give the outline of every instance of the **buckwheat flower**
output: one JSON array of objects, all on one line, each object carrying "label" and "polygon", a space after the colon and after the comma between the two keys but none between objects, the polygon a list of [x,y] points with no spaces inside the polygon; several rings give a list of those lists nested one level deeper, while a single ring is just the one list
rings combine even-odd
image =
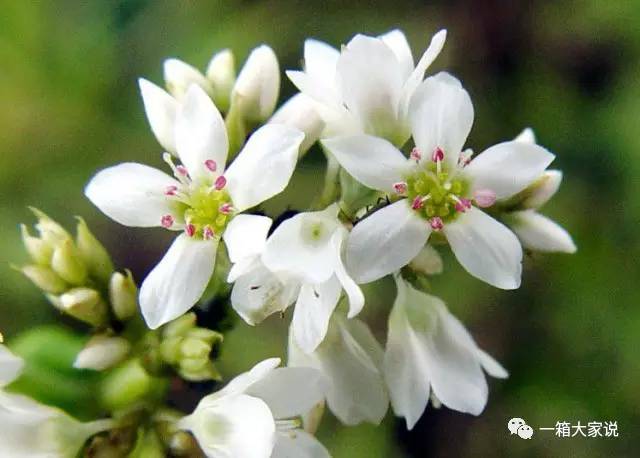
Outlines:
[{"label": "buckwheat flower", "polygon": [[306,40],[304,50],[304,71],[288,71],[287,75],[300,91],[316,101],[327,126],[324,136],[328,137],[341,133],[365,133],[386,138],[399,146],[409,138],[408,110],[411,97],[423,79],[427,69],[440,53],[446,39],[446,31],[442,30],[434,35],[429,46],[415,66],[413,56],[405,35],[398,29],[377,37],[356,35],[340,52],[327,44],[313,39]]},{"label": "buckwheat flower", "polygon": [[417,255],[433,232],[441,232],[447,240],[456,258],[470,274],[498,288],[513,289],[520,287],[522,248],[516,236],[505,226],[481,210],[524,189],[540,176],[553,159],[553,155],[538,145],[511,141],[492,146],[470,161],[470,150],[462,151],[473,120],[473,108],[469,96],[458,80],[444,72],[425,80],[414,95],[410,108],[410,117],[415,147],[408,159],[387,140],[368,135],[350,135],[324,140],[324,144],[348,172],[365,186],[394,195],[398,200],[367,217],[354,227],[347,244],[347,266],[358,283],[370,282],[403,267]]},{"label": "buckwheat flower", "polygon": [[405,418],[408,430],[412,428],[421,416],[431,398],[454,410],[479,415],[487,403],[488,389],[483,370],[493,377],[505,378],[509,375],[495,360],[478,347],[466,329],[447,309],[444,303],[438,298],[416,290],[400,277],[396,276],[398,294],[389,318],[387,346],[384,357],[384,371],[390,394],[392,407],[396,415]]},{"label": "buckwheat flower", "polygon": [[387,412],[389,400],[382,372],[383,350],[366,324],[356,318],[348,320],[337,312],[331,319],[327,335],[320,345],[311,353],[304,352],[296,343],[290,329],[288,348],[288,367],[310,367],[315,368],[324,374],[329,382],[329,388],[327,394],[327,404],[335,416],[344,424],[355,425],[364,421],[379,424]]},{"label": "buckwheat flower", "polygon": [[294,170],[299,146],[304,137],[303,133],[291,127],[275,124],[263,126],[253,134],[232,164],[225,170],[228,148],[227,134],[221,115],[205,92],[197,86],[191,85],[176,116],[175,133],[177,151],[182,164],[176,164],[168,153],[163,156],[173,173],[172,177],[154,168],[135,163],[124,163],[101,171],[92,178],[85,191],[88,198],[105,214],[121,224],[136,227],[161,227],[179,234],[165,255],[144,281],[140,290],[140,303],[143,315],[149,327],[156,328],[186,312],[201,296],[213,272],[218,243],[221,237],[231,237],[236,230],[250,238],[254,224],[259,224],[260,218],[252,215],[237,215],[282,191],[286,186]]},{"label": "buckwheat flower", "polygon": [[76,457],[79,451],[88,438],[102,431],[112,428],[114,425],[112,420],[106,419],[83,423],[78,421],[59,409],[41,404],[25,396],[6,392],[1,387],[15,380],[19,375],[24,364],[21,358],[14,355],[4,346],[0,344],[0,425],[0,456],[15,458],[71,458]]},{"label": "buckwheat flower", "polygon": [[[558,170],[547,170],[524,192],[528,196],[518,205],[524,209],[510,212],[504,217],[505,222],[516,234],[524,247],[536,251],[574,253],[577,249],[569,233],[554,221],[536,211],[550,200],[559,188],[562,178],[562,172]],[[535,137],[532,129],[525,129],[515,140],[531,144],[535,144]]]},{"label": "buckwheat flower", "polygon": [[181,419],[177,424],[178,428],[192,432],[207,457],[214,458],[240,457],[247,458],[282,458],[293,456],[304,458],[329,457],[328,452],[315,438],[301,429],[300,417],[324,399],[327,383],[319,372],[310,368],[276,368],[281,363],[277,357],[260,362],[251,370],[236,377],[221,390],[203,398],[192,414]]},{"label": "buckwheat flower", "polygon": [[339,209],[336,203],[321,211],[300,213],[282,223],[267,240],[262,259],[267,269],[279,275],[285,275],[296,280],[301,284],[292,319],[293,335],[298,345],[306,352],[312,352],[320,343],[326,334],[330,317],[337,305],[344,288],[349,300],[349,318],[356,316],[361,310],[364,304],[364,297],[361,290],[346,270],[342,260],[342,246],[348,232],[337,217]]}]

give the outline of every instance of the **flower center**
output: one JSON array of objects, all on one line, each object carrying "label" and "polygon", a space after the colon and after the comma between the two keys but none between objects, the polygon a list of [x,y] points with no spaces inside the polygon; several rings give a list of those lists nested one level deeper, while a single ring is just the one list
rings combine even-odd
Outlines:
[{"label": "flower center", "polygon": [[[432,226],[437,226],[455,219],[456,215],[470,208],[471,202],[467,197],[469,193],[469,184],[461,177],[456,175],[456,170],[448,170],[447,166],[443,161],[444,156],[439,148],[429,160],[418,164],[411,174],[406,177],[406,183],[404,195],[406,195],[408,204],[422,217],[430,221]],[[395,189],[402,188],[403,182]]]},{"label": "flower center", "polygon": [[203,162],[203,167],[209,174],[195,180],[190,177],[186,169],[181,165],[174,165],[170,155],[166,154],[162,158],[169,164],[180,184],[167,186],[164,193],[167,198],[173,201],[173,213],[162,217],[161,222],[162,226],[169,229],[183,229],[187,235],[194,238],[208,240],[220,237],[233,215],[234,210],[231,199],[225,188],[226,180],[224,176],[216,173],[217,167],[215,161],[210,159]]}]

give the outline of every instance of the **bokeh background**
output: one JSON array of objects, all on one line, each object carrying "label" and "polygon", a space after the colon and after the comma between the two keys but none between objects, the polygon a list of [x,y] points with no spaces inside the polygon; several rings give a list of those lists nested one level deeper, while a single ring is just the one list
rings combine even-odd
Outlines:
[{"label": "bokeh background", "polygon": [[[169,240],[164,231],[124,229],[101,215],[83,196],[82,188],[97,169],[125,160],[161,166],[160,149],[147,126],[136,83],[139,75],[161,83],[161,61],[176,56],[203,69],[213,52],[229,46],[241,63],[251,48],[263,42],[273,46],[284,70],[299,68],[304,38],[314,37],[338,46],[359,31],[375,35],[400,26],[408,35],[415,55],[421,54],[435,30],[448,28],[448,41],[434,68],[446,68],[459,76],[471,94],[477,115],[469,143],[478,151],[491,144],[514,137],[524,127],[533,126],[540,142],[558,155],[554,166],[566,173],[561,191],[544,210],[570,230],[580,250],[574,255],[536,255],[527,257],[522,289],[512,292],[498,291],[467,276],[445,252],[446,275],[434,281],[434,289],[470,329],[480,344],[507,366],[512,376],[505,381],[491,380],[489,406],[479,418],[430,407],[411,433],[389,413],[381,426],[342,427],[328,415],[319,433],[335,458],[453,456],[637,456],[640,445],[640,293],[640,229],[640,1],[579,0],[510,2],[494,0],[425,2],[401,0],[391,2],[337,1],[159,1],[141,0],[26,2],[2,0],[0,20],[0,263],[0,328],[9,339],[36,323],[49,323],[59,318],[45,300],[11,265],[26,262],[16,224],[34,221],[26,207],[33,204],[71,227],[74,215],[83,215],[113,254],[118,267],[130,267],[140,281],[162,254]],[[231,377],[266,356],[284,355],[286,322],[277,317],[253,330],[239,322],[227,336],[221,355],[221,370]],[[529,442],[507,434],[506,421],[516,415],[535,427],[554,426],[557,421],[618,421],[620,437],[555,439],[552,432],[537,432]],[[316,152],[305,158],[290,189],[267,208],[275,215],[287,206],[302,209],[322,183],[322,156]],[[370,303],[363,314],[382,342],[395,287],[389,282],[366,292]],[[294,86],[283,77],[282,98],[292,95]]]}]

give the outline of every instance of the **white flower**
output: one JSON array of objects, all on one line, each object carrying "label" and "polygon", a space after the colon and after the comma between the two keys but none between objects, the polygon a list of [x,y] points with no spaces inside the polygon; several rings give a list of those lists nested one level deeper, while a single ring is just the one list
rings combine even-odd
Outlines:
[{"label": "white flower", "polygon": [[[27,397],[17,394],[7,393],[0,388],[0,456],[15,458],[71,458],[76,457],[80,449],[89,437],[114,426],[112,420],[106,419],[84,423],[78,421],[59,409],[43,405]],[[24,364],[22,359],[12,354],[5,346],[0,344],[0,387],[9,383],[19,376]]]},{"label": "white flower", "polygon": [[442,30],[433,37],[428,48],[415,67],[411,50],[403,33],[397,29],[378,37],[356,35],[340,52],[326,44],[312,39],[306,40],[304,51],[305,71],[288,71],[287,75],[300,91],[318,102],[320,111],[327,124],[325,137],[343,133],[365,133],[386,138],[398,145],[403,144],[409,136],[408,109],[412,95],[423,79],[425,72],[441,51],[446,37],[446,31]]},{"label": "white flower", "polygon": [[[508,213],[505,217],[505,221],[518,237],[524,247],[537,251],[574,253],[577,248],[569,233],[554,221],[547,217],[537,212],[558,190],[562,179],[562,172],[558,170],[547,170],[530,186],[531,192],[521,204],[525,209]],[[531,144],[535,144],[535,137],[531,129],[525,129],[515,140]]]},{"label": "white flower", "polygon": [[156,328],[186,312],[201,297],[214,269],[217,246],[221,237],[232,237],[233,232],[240,231],[250,237],[251,231],[245,229],[257,216],[245,215],[232,226],[228,223],[238,214],[281,192],[286,186],[294,170],[299,146],[304,138],[303,133],[291,127],[275,124],[263,126],[253,134],[232,164],[225,170],[228,148],[228,138],[221,115],[204,91],[192,84],[176,116],[174,137],[181,165],[175,165],[167,153],[164,158],[174,172],[172,177],[154,168],[135,163],[124,163],[101,171],[92,178],[85,191],[88,198],[105,214],[121,224],[137,227],[161,226],[180,233],[164,257],[143,282],[140,292],[140,302],[143,314],[149,327]]},{"label": "white flower", "polygon": [[481,413],[487,401],[488,390],[483,369],[494,377],[505,378],[509,375],[496,361],[478,347],[463,325],[448,311],[444,303],[438,298],[419,291],[397,276],[398,294],[389,318],[387,347],[384,357],[384,373],[389,388],[392,407],[397,416],[405,417],[408,429],[412,429],[424,411],[431,396],[451,409],[476,415]]},{"label": "white flower", "polygon": [[347,272],[342,262],[342,246],[348,232],[337,218],[339,210],[338,205],[334,204],[322,211],[300,213],[282,223],[267,240],[261,261],[271,272],[297,280],[301,284],[295,307],[292,322],[294,337],[298,345],[306,352],[311,352],[318,346],[325,336],[331,315],[338,303],[343,287],[349,299],[349,318],[356,316],[364,306],[364,297],[360,289]]},{"label": "white flower", "polygon": [[192,432],[206,455],[211,458],[229,458],[233,457],[254,458],[284,458],[293,456],[303,458],[329,457],[328,452],[316,439],[299,428],[301,424],[299,418],[324,399],[326,391],[326,379],[317,371],[310,368],[275,368],[281,363],[277,357],[260,362],[248,372],[239,375],[221,390],[203,398],[193,412],[178,422],[178,427]]},{"label": "white flower", "polygon": [[205,75],[194,67],[178,59],[172,58],[165,60],[163,67],[167,91],[143,78],[138,79],[147,118],[153,133],[162,147],[174,155],[177,154],[175,121],[178,110],[185,98],[189,88],[193,85],[197,85],[212,98],[220,111],[228,111],[231,99],[235,98],[242,115],[252,120],[263,121],[273,113],[279,92],[280,78],[278,62],[270,47],[262,45],[252,51],[236,81],[234,58],[230,50],[223,50],[215,54],[210,61]]},{"label": "white flower", "polygon": [[353,425],[366,421],[379,424],[385,416],[389,401],[382,373],[383,350],[365,323],[356,318],[348,320],[339,314],[334,314],[326,337],[314,352],[306,353],[297,345],[293,336],[292,327],[289,334],[288,357],[288,367],[313,367],[322,372],[331,383],[327,395],[327,404],[336,417],[344,424]]},{"label": "white flower", "polygon": [[355,178],[368,187],[397,195],[400,200],[374,213],[356,225],[347,242],[347,265],[358,283],[373,281],[402,267],[415,257],[433,232],[442,232],[459,262],[472,275],[498,288],[513,289],[520,286],[522,249],[516,236],[507,227],[476,207],[489,207],[498,199],[505,199],[521,191],[538,178],[555,157],[539,145],[511,141],[492,146],[471,161],[469,151],[461,151],[473,122],[473,108],[470,98],[457,79],[445,73],[426,79],[415,93],[410,108],[410,118],[416,146],[408,159],[388,141],[368,135],[342,136],[322,141],[343,167]]}]

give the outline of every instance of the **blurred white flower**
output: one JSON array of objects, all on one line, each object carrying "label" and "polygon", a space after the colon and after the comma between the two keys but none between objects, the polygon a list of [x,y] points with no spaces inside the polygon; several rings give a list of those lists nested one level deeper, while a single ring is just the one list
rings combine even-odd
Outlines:
[{"label": "blurred white flower", "polygon": [[152,167],[134,163],[125,163],[99,171],[86,187],[85,194],[105,214],[123,225],[138,227],[163,227],[180,233],[164,257],[143,282],[140,292],[140,303],[143,315],[149,327],[156,328],[186,312],[201,296],[213,272],[218,243],[221,237],[231,237],[234,230],[250,236],[253,232],[245,226],[255,224],[257,216],[245,215],[234,224],[229,224],[237,214],[257,205],[282,191],[287,185],[295,167],[299,147],[305,135],[297,129],[279,124],[266,125],[254,132],[230,167],[225,171],[228,149],[227,133],[221,115],[205,92],[199,86],[191,85],[177,113],[175,120],[175,137],[177,152],[183,165],[176,165],[168,153],[163,156],[172,170],[174,178]]},{"label": "blurred white flower", "polygon": [[540,176],[555,157],[539,145],[511,141],[492,146],[471,161],[469,151],[462,150],[473,121],[473,107],[468,94],[457,79],[445,72],[425,80],[413,96],[409,114],[416,146],[408,159],[387,140],[368,135],[350,135],[327,139],[322,142],[350,174],[367,187],[398,196],[399,200],[375,212],[354,227],[347,244],[347,266],[358,283],[373,281],[402,267],[412,260],[424,246],[432,232],[442,232],[459,262],[472,275],[498,288],[513,289],[520,287],[522,248],[516,236],[505,226],[478,208],[489,207],[498,199],[505,199],[524,189]]},{"label": "blurred white flower", "polygon": [[329,389],[327,395],[327,403],[330,409],[341,422],[348,425],[355,425],[364,421],[379,424],[384,417],[388,408],[389,401],[382,373],[383,350],[365,323],[356,318],[346,319],[337,312],[331,320],[326,337],[313,353],[306,353],[297,345],[291,328],[289,335],[288,354],[288,367],[313,367],[322,372],[329,380]]},{"label": "blurred white flower", "polygon": [[177,427],[192,432],[205,454],[211,458],[241,457],[246,458],[276,458],[297,457],[304,458],[329,457],[328,452],[315,438],[301,429],[300,417],[324,399],[327,388],[326,381],[320,372],[310,368],[276,368],[280,363],[279,358],[272,358],[257,364],[253,369],[236,377],[221,390],[203,398],[193,412],[178,422]]},{"label": "blurred white flower", "polygon": [[[562,172],[558,170],[546,170],[530,187],[530,193],[520,205],[524,210],[513,211],[504,216],[505,221],[518,237],[524,247],[536,251],[574,253],[577,249],[570,234],[553,220],[537,212],[558,190],[562,179]],[[533,131],[527,128],[514,140],[535,145],[535,137]]]},{"label": "blurred white flower", "polygon": [[262,257],[262,261],[268,270],[274,273],[299,282],[300,286],[292,320],[293,334],[298,345],[306,352],[312,352],[322,341],[326,333],[330,317],[337,305],[343,288],[349,299],[349,318],[356,316],[361,310],[364,304],[364,297],[360,289],[347,272],[342,260],[342,245],[348,233],[338,218],[339,209],[336,203],[321,211],[300,213],[282,223],[267,240]]},{"label": "blurred white flower", "polygon": [[478,347],[466,329],[447,309],[444,303],[438,298],[416,290],[400,277],[396,276],[398,292],[389,320],[387,345],[384,357],[384,374],[389,389],[393,410],[397,415],[405,418],[408,429],[412,429],[424,411],[431,397],[449,408],[479,416],[487,403],[488,389],[483,369],[493,377],[506,378],[508,374],[501,365]]},{"label": "blurred white flower", "polygon": [[8,350],[4,345],[0,344],[0,425],[0,456],[15,458],[74,458],[89,437],[114,426],[113,421],[109,419],[98,420],[90,422],[80,422],[59,409],[41,404],[25,396],[6,392],[1,387],[10,383],[18,377],[25,362]]},{"label": "blurred white flower", "polygon": [[442,30],[434,35],[429,46],[415,66],[411,50],[404,34],[399,30],[394,30],[377,38],[358,34],[340,51],[320,41],[309,39],[305,41],[304,54],[304,71],[288,71],[287,75],[300,91],[315,100],[327,125],[324,137],[347,133],[365,133],[386,138],[397,145],[403,144],[409,136],[408,110],[411,97],[423,79],[427,69],[440,53],[446,39],[446,31]]}]

